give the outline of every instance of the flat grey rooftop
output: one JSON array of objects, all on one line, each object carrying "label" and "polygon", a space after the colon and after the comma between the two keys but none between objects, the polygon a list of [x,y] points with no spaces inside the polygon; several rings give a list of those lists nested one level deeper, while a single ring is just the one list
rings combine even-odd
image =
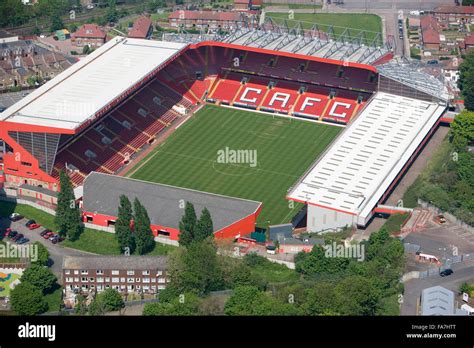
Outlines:
[{"label": "flat grey rooftop", "polygon": [[120,256],[66,256],[63,260],[63,269],[97,269],[132,270],[166,269],[167,264],[167,257],[163,256]]}]

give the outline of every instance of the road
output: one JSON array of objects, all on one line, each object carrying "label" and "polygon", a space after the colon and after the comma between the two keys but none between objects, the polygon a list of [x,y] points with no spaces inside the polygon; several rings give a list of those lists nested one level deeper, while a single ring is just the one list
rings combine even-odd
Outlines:
[{"label": "road", "polygon": [[[63,247],[59,244],[54,244],[40,236],[40,232],[44,230],[44,228],[41,228],[31,231],[23,224],[28,220],[24,219],[17,222],[12,222],[5,218],[0,218],[0,228],[4,228],[9,227],[25,235],[31,241],[27,243],[41,242],[48,250],[50,254],[50,258],[52,262],[51,269],[53,273],[55,273],[59,281],[61,281],[62,268],[63,258],[66,256],[89,256],[94,254],[73,249]],[[4,239],[7,243],[8,238]]]},{"label": "road", "polygon": [[420,297],[423,289],[439,285],[453,291],[457,294],[459,286],[464,282],[473,283],[474,281],[474,261],[469,261],[469,262],[453,264],[452,268],[454,272],[452,275],[446,277],[434,276],[422,279],[413,279],[405,282],[404,301],[401,310],[401,315],[417,315],[416,311],[417,301]]}]

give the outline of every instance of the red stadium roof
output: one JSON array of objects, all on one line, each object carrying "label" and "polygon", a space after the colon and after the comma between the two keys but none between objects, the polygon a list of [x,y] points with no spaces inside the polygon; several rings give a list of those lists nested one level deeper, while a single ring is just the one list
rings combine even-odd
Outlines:
[{"label": "red stadium roof", "polygon": [[368,70],[377,73],[377,69],[373,66],[359,63],[351,62],[345,62],[338,60],[332,59],[313,56],[309,56],[305,55],[282,51],[277,51],[266,49],[249,46],[245,46],[221,42],[213,41],[204,41],[188,46],[191,48],[198,48],[202,46],[211,46],[222,47],[245,50],[253,52],[269,54],[274,55],[300,59],[331,64],[356,68]]},{"label": "red stadium roof", "polygon": [[152,24],[152,22],[150,18],[146,16],[141,16],[143,17],[140,17],[134,22],[133,27],[128,36],[132,38],[136,38],[145,39],[147,36],[149,31]]}]

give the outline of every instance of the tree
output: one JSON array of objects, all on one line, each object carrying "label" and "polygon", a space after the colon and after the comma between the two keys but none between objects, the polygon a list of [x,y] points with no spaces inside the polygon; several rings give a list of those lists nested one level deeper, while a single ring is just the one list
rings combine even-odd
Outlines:
[{"label": "tree", "polygon": [[154,237],[150,227],[150,220],[147,212],[144,206],[140,202],[136,197],[134,203],[134,232],[136,247],[136,249],[139,255],[142,255],[152,250],[154,246]]},{"label": "tree", "polygon": [[109,0],[108,6],[109,6],[106,14],[106,18],[109,23],[113,23],[117,22],[118,18],[118,13],[116,7],[116,0]]},{"label": "tree", "polygon": [[50,255],[47,249],[43,244],[39,242],[34,242],[33,247],[37,249],[37,259],[36,261],[32,261],[33,264],[37,264],[43,266],[47,266],[49,259]]},{"label": "tree", "polygon": [[90,46],[86,44],[86,45],[83,46],[82,53],[85,55],[89,54],[91,51],[91,50]]},{"label": "tree", "polygon": [[146,316],[157,316],[161,315],[176,316],[192,316],[200,314],[199,306],[201,302],[200,298],[195,294],[191,292],[187,292],[173,298],[170,302],[149,303],[144,306],[143,315]]},{"label": "tree", "polygon": [[[457,115],[451,125],[450,134],[450,139],[456,151],[464,151],[466,146],[472,144],[474,141],[474,112],[464,111]],[[474,86],[471,87],[474,88]]]},{"label": "tree", "polygon": [[37,264],[33,264],[25,270],[20,280],[23,283],[28,283],[34,286],[40,290],[44,294],[48,293],[53,287],[56,283],[57,279],[55,275],[51,271],[51,270],[42,266]]},{"label": "tree", "polygon": [[124,301],[118,291],[114,289],[110,288],[98,294],[95,298],[91,303],[89,307],[89,313],[92,315],[101,315],[107,312],[116,311],[121,309],[125,307]]},{"label": "tree", "polygon": [[120,253],[124,253],[127,249],[131,254],[135,249],[135,242],[131,227],[131,223],[133,219],[132,206],[130,201],[127,196],[121,194],[120,199],[120,204],[118,210],[118,216],[115,225],[115,233],[120,249]]},{"label": "tree", "polygon": [[53,32],[60,30],[64,28],[64,24],[59,14],[56,14],[51,17],[51,22],[50,31]]},{"label": "tree", "polygon": [[307,253],[303,252],[299,253],[295,259],[296,266],[296,270],[300,273],[311,276],[324,273],[325,274],[336,274],[344,272],[348,265],[350,261],[348,258],[338,257],[330,257],[326,256],[326,253],[322,246],[318,245],[315,245],[311,252]]},{"label": "tree", "polygon": [[234,289],[234,292],[225,304],[224,311],[226,315],[237,316],[260,315],[260,316],[269,315],[294,315],[299,314],[297,307],[293,304],[281,302],[275,298],[262,292],[256,286],[242,286]]},{"label": "tree", "polygon": [[67,236],[68,240],[74,241],[78,239],[82,231],[81,218],[81,213],[75,201],[75,197],[70,179],[64,171],[60,171],[60,191],[58,195],[57,206],[56,210],[55,223],[61,236]]},{"label": "tree", "polygon": [[194,233],[196,225],[196,215],[194,207],[192,203],[186,201],[185,207],[185,211],[181,221],[180,220],[179,227],[180,232],[179,237],[179,243],[184,246],[190,245],[194,239]]},{"label": "tree", "polygon": [[23,316],[28,315],[35,315],[43,313],[47,310],[48,306],[41,291],[36,287],[28,282],[24,282],[16,286],[11,292],[10,297],[10,301],[12,309],[19,315]]},{"label": "tree", "polygon": [[306,300],[302,306],[303,310],[306,315],[334,315],[338,313],[338,311],[334,289],[334,285],[328,282],[318,282],[306,291]]},{"label": "tree", "polygon": [[462,92],[464,99],[464,103],[465,107],[469,110],[474,111],[474,51],[468,51],[463,61],[460,66],[459,87]]},{"label": "tree", "polygon": [[196,222],[194,237],[194,241],[201,241],[211,236],[213,236],[213,232],[214,232],[212,219],[209,210],[206,208],[204,208],[201,213],[201,215],[197,223]]},{"label": "tree", "polygon": [[188,291],[196,291],[197,295],[202,295],[214,290],[220,289],[222,284],[222,276],[216,252],[216,248],[212,240],[208,239],[201,242],[192,243],[187,249],[180,248],[176,250],[170,255],[169,262],[169,272],[172,286],[180,293]]},{"label": "tree", "polygon": [[335,289],[336,303],[337,303],[336,307],[341,315],[373,315],[376,313],[378,302],[380,298],[381,292],[376,286],[373,279],[360,276],[350,276],[345,278],[336,285]]}]

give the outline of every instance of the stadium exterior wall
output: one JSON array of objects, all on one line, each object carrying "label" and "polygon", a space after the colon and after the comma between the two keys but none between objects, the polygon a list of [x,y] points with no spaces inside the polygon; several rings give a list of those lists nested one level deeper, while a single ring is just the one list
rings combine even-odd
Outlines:
[{"label": "stadium exterior wall", "polygon": [[347,226],[353,226],[356,221],[357,217],[354,215],[340,211],[329,209],[311,204],[308,204],[307,217],[307,232],[319,232],[329,230],[333,230]]},{"label": "stadium exterior wall", "polygon": [[[215,239],[230,239],[249,234],[255,231],[255,223],[261,211],[262,205],[253,213],[232,224],[214,232]],[[115,222],[118,217],[103,214],[96,212],[91,212],[83,211],[83,222],[103,227],[110,227],[110,222]],[[161,231],[169,233],[168,239],[175,241],[179,241],[179,229],[169,227],[155,224],[151,224],[150,227],[155,237],[163,238],[164,237],[157,232]]]}]

